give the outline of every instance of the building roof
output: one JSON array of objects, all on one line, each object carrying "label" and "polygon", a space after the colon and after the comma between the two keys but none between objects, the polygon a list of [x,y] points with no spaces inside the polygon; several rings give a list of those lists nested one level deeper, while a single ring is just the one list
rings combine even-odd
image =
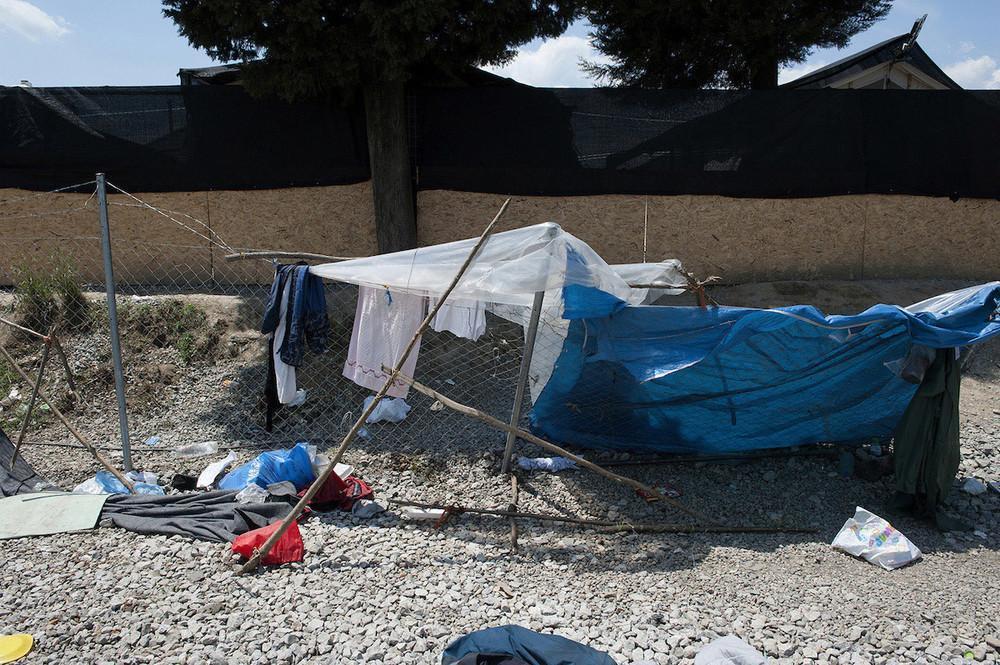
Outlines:
[{"label": "building roof", "polygon": [[940,84],[943,88],[954,89],[961,89],[960,85],[950,78],[927,54],[916,42],[904,50],[904,46],[909,39],[912,33],[904,33],[830,64],[799,78],[781,85],[782,88],[814,88],[835,87],[836,82],[858,75],[871,69],[890,62],[905,63]]},{"label": "building roof", "polygon": [[[424,66],[415,70],[413,79],[417,84],[438,87],[473,87],[522,85],[512,79],[494,74],[485,70],[470,66],[464,66],[452,71],[446,71],[432,67]],[[230,63],[221,65],[201,68],[181,68],[178,73],[182,85],[242,85],[242,63]]]}]

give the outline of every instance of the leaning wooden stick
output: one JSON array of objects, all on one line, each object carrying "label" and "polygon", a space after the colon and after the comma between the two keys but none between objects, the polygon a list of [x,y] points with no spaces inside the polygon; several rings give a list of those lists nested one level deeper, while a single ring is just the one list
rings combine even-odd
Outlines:
[{"label": "leaning wooden stick", "polygon": [[399,376],[399,372],[422,334],[430,324],[448,297],[456,287],[505,212],[510,202],[509,197],[504,202],[493,219],[483,232],[448,287],[415,332],[396,363],[394,368],[390,371],[384,384],[355,422],[343,439],[334,454],[330,457],[329,464],[321,475],[316,479],[279,526],[245,564],[238,570],[241,575],[254,571],[262,560],[325,484],[348,447],[364,424]]},{"label": "leaning wooden stick", "polygon": [[516,428],[477,409],[459,403],[403,374],[398,374],[399,380],[408,384],[419,392],[439,401],[445,406],[506,432],[513,432],[516,436],[564,457],[593,472],[663,501],[676,509],[709,523],[715,523],[715,521],[687,507],[657,490],[631,478],[614,473],[526,431]]},{"label": "leaning wooden stick", "polygon": [[70,391],[76,403],[80,403],[81,400],[77,390],[74,377],[65,352],[57,336],[51,331],[49,336],[61,361],[66,379]]},{"label": "leaning wooden stick", "polygon": [[394,505],[443,510],[453,515],[464,513],[502,517],[530,519],[573,524],[598,528],[604,532],[694,533],[815,533],[816,529],[797,527],[773,526],[736,526],[714,525],[696,525],[661,523],[635,523],[619,521],[601,520],[565,516],[561,515],[468,507],[434,503],[426,503],[389,499],[387,502]]},{"label": "leaning wooden stick", "polygon": [[[98,462],[123,483],[130,493],[134,493],[134,484],[111,464],[109,460],[102,454],[72,426],[68,419],[61,412],[47,397],[40,389],[38,394],[51,411],[66,427],[69,431],[95,458]],[[25,382],[30,383],[30,378],[5,348],[0,345],[0,352],[13,367]]]},{"label": "leaning wooden stick", "polygon": [[0,323],[2,323],[33,336],[37,337],[41,339],[46,339],[45,335],[41,333],[20,325],[14,322],[0,316]]},{"label": "leaning wooden stick", "polygon": [[37,376],[32,391],[24,417],[14,449],[9,467],[11,471],[13,470],[20,448],[27,431],[30,420],[43,378],[44,372],[50,353],[52,346],[51,336],[45,340]]},{"label": "leaning wooden stick", "polygon": [[327,261],[344,261],[359,257],[350,257],[332,256],[320,254],[299,252],[261,250],[255,250],[225,255],[223,260],[230,262],[241,260],[256,259],[293,259]]}]

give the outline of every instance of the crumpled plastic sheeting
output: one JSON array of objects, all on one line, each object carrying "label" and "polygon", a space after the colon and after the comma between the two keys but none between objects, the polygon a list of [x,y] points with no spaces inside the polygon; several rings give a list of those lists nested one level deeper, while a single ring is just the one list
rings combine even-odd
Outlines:
[{"label": "crumpled plastic sheeting", "polygon": [[[116,477],[108,471],[98,471],[94,477],[81,483],[74,488],[73,493],[82,494],[130,494],[128,488]],[[158,483],[155,473],[131,471],[124,476],[133,483],[135,494],[154,495],[164,495],[165,491]]]}]

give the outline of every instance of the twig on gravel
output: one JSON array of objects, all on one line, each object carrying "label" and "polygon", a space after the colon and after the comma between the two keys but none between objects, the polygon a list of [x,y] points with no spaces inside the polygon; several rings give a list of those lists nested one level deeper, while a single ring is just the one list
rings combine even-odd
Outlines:
[{"label": "twig on gravel", "polygon": [[[517,507],[519,495],[518,480],[517,475],[512,473],[511,476],[511,501],[508,506],[508,510],[512,513],[517,511]],[[518,550],[518,527],[515,516],[512,514],[509,519],[511,530],[510,534],[511,552],[515,554]]]},{"label": "twig on gravel", "polygon": [[682,455],[621,460],[609,460],[601,463],[605,466],[637,466],[732,461],[751,461],[778,458],[794,458],[798,457],[809,458],[834,457],[838,454],[836,449],[829,450],[801,451],[785,451],[761,453],[739,454]]},{"label": "twig on gravel", "polygon": [[492,233],[493,229],[505,213],[509,205],[511,199],[507,197],[495,216],[485,229],[446,289],[419,326],[396,362],[395,367],[389,372],[384,384],[358,418],[343,439],[335,452],[329,459],[329,463],[325,470],[313,483],[277,528],[239,571],[241,575],[254,571],[262,560],[325,484],[351,442],[400,375],[400,371],[422,334],[431,323]]},{"label": "twig on gravel", "polygon": [[515,427],[475,408],[457,402],[403,374],[398,374],[398,378],[412,387],[417,391],[439,401],[445,406],[478,420],[505,432],[511,432],[520,438],[573,461],[577,464],[597,474],[640,491],[650,496],[663,501],[674,508],[707,523],[716,523],[715,521],[669,497],[655,489],[629,477],[617,474],[572,453],[567,450],[530,433]]},{"label": "twig on gravel", "polygon": [[687,533],[816,533],[817,529],[779,526],[743,526],[707,525],[693,525],[662,523],[633,523],[620,521],[600,520],[550,514],[479,508],[432,503],[427,503],[388,499],[389,503],[394,505],[443,510],[448,514],[455,516],[464,513],[512,518],[519,518],[566,523],[594,527],[604,532]]},{"label": "twig on gravel", "polygon": [[[134,493],[134,484],[111,464],[109,460],[75,429],[66,417],[62,413],[48,398],[40,389],[38,394],[49,408],[51,412],[59,418],[73,436],[90,451],[97,461],[123,483],[130,493]],[[0,345],[0,352],[13,367],[26,383],[31,383],[30,378],[6,349]]]}]

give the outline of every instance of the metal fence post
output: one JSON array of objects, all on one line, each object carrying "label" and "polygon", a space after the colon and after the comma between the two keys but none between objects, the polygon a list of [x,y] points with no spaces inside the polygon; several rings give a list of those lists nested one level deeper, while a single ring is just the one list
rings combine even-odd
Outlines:
[{"label": "metal fence post", "polygon": [[[510,423],[512,427],[519,427],[522,405],[534,347],[537,335],[537,330],[544,298],[544,291],[540,291],[535,294],[525,339],[519,374],[511,416]],[[513,448],[516,436],[513,432],[508,432],[506,442],[501,471],[504,475],[510,473]]]},{"label": "metal fence post", "polygon": [[130,449],[124,382],[116,305],[116,288],[113,270],[110,230],[108,216],[105,173],[96,173],[96,180],[99,217],[101,229],[102,247],[109,321],[109,332],[113,361],[124,469],[130,472],[133,468]]}]

